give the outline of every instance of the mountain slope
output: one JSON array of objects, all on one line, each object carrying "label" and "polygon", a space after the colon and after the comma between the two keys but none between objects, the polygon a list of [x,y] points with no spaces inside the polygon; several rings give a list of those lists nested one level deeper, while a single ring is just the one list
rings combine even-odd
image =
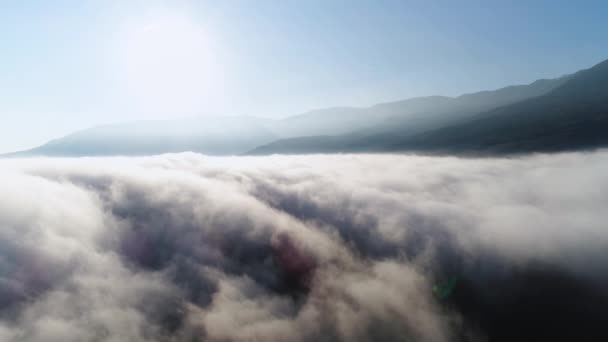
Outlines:
[{"label": "mountain slope", "polygon": [[69,156],[122,155],[149,155],[163,153],[190,151],[213,155],[227,155],[242,154],[252,150],[255,154],[357,151],[381,151],[405,148],[413,142],[406,142],[403,138],[459,123],[485,111],[545,94],[561,86],[574,76],[570,75],[555,79],[537,81],[527,85],[510,86],[496,90],[463,95],[455,98],[440,96],[419,97],[400,101],[378,104],[367,108],[339,107],[316,110],[278,120],[272,120],[249,117],[213,117],[193,119],[135,122],[97,127],[77,132],[30,150],[11,154],[15,156],[30,155]]},{"label": "mountain slope", "polygon": [[472,153],[512,153],[536,151],[548,151],[587,148],[608,145],[607,123],[608,107],[608,60],[595,66],[562,79],[562,83],[545,94],[482,112],[466,115],[466,109],[462,111],[463,106],[454,108],[456,116],[449,111],[444,115],[450,116],[444,120],[426,119],[425,125],[421,125],[410,117],[389,120],[383,129],[373,128],[335,137],[322,137],[286,139],[262,146],[249,153],[254,154],[289,153],[413,151],[455,153],[461,152]]},{"label": "mountain slope", "polygon": [[270,123],[268,127],[278,136],[282,138],[347,134],[359,131],[364,131],[368,133],[399,129],[417,132],[442,124],[447,124],[462,118],[494,108],[545,94],[564,83],[569,76],[565,76],[556,79],[540,80],[527,85],[511,86],[491,91],[485,91],[463,95],[454,98],[443,96],[430,96],[413,98],[399,101],[377,104],[367,108],[341,107],[314,110]]},{"label": "mountain slope", "polygon": [[39,147],[30,150],[12,154],[13,156],[28,155],[63,156],[131,155],[150,155],[162,153],[192,151],[212,155],[219,155],[240,154],[260,144],[268,143],[278,137],[265,127],[266,120],[247,117],[211,117],[202,119],[190,119],[159,121],[145,121],[96,127],[74,133],[65,137],[51,141]]},{"label": "mountain slope", "polygon": [[405,138],[386,147],[390,150],[429,150],[434,151],[512,153],[539,151],[551,151],[586,148],[608,145],[608,60],[578,73],[564,84],[546,95],[499,108],[474,118],[466,122]]}]

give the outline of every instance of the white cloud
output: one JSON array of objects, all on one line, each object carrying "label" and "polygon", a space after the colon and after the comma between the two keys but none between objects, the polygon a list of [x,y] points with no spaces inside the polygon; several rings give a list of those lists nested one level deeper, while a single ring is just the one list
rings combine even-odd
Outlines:
[{"label": "white cloud", "polygon": [[[576,315],[593,319],[602,311],[590,306],[562,313],[567,299],[553,297],[553,291],[567,289],[574,300],[604,303],[606,292],[602,285],[608,276],[608,264],[603,256],[607,247],[608,152],[529,156],[521,159],[467,159],[390,155],[333,155],[210,158],[190,153],[143,158],[9,159],[0,161],[0,289],[0,338],[5,341],[155,340],[160,341],[193,340],[327,341],[414,340],[434,341],[502,335],[508,323],[523,333],[527,317],[519,311],[517,301],[530,293],[539,304],[553,299],[549,312],[569,317],[572,330],[581,328]],[[432,294],[452,279],[458,279],[453,297]],[[502,325],[489,320],[504,312],[521,313]],[[543,329],[550,318],[535,320],[537,330]],[[594,332],[594,325],[580,334]]]}]

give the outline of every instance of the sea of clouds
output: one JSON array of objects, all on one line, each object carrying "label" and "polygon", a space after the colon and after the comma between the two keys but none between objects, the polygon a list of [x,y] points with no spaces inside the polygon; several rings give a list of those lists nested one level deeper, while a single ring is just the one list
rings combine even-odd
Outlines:
[{"label": "sea of clouds", "polygon": [[0,341],[441,341],[582,339],[608,335],[604,325],[608,316],[608,151],[502,158],[471,159],[397,155],[324,155],[214,158],[189,153],[140,158],[0,159]]}]

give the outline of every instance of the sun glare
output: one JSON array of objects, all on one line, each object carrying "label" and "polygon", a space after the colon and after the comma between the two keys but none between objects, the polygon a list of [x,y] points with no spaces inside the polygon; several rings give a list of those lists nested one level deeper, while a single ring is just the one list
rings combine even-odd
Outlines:
[{"label": "sun glare", "polygon": [[121,43],[119,47],[119,60],[121,80],[131,100],[136,102],[138,108],[149,113],[183,115],[202,114],[206,111],[211,111],[223,85],[223,77],[216,49],[208,33],[202,25],[186,14],[162,12],[149,15],[130,22],[125,33],[121,35]]}]

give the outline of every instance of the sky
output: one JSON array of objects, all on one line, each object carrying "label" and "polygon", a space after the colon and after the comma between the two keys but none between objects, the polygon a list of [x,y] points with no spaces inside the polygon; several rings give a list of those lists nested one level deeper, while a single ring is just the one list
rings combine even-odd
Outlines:
[{"label": "sky", "polygon": [[16,1],[0,0],[0,153],[30,148],[79,129],[107,123],[214,115],[247,115],[279,118],[317,108],[336,106],[361,106],[425,95],[455,95],[559,76],[592,66],[608,57],[608,1],[431,1],[380,0],[234,1],[94,1],[42,0]]}]

